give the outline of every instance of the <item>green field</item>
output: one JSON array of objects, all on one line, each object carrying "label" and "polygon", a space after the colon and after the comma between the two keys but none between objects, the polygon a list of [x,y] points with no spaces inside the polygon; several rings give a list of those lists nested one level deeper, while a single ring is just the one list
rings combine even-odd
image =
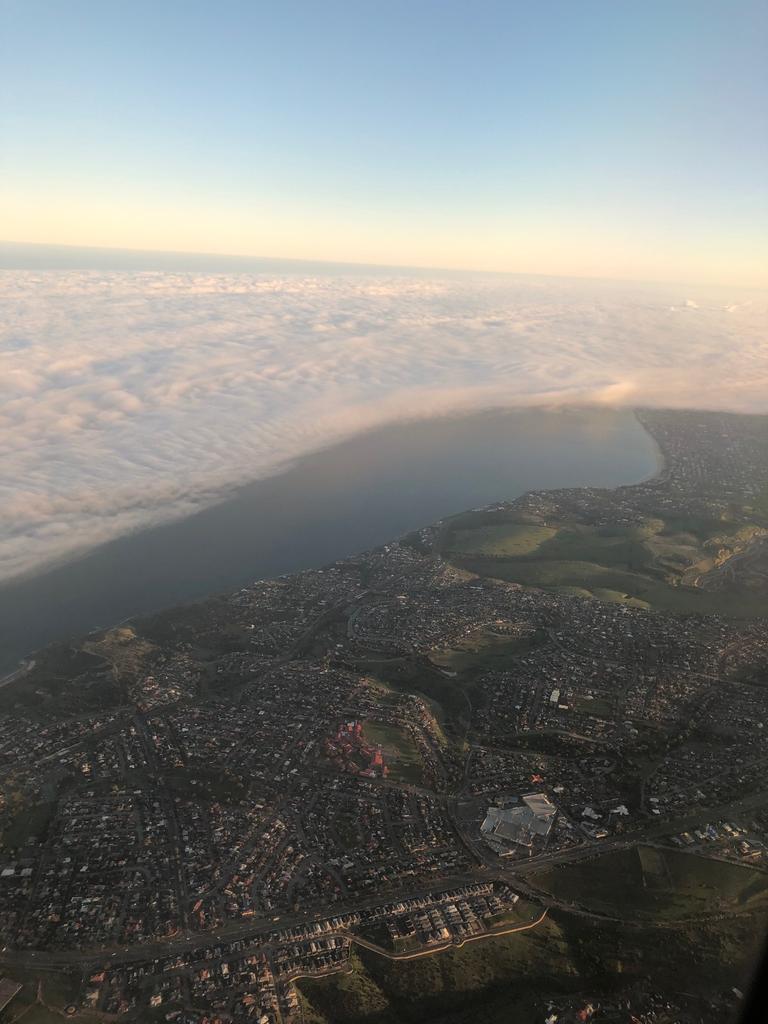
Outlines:
[{"label": "green field", "polygon": [[650,518],[640,525],[628,526],[589,525],[575,522],[537,524],[498,513],[490,523],[473,515],[458,517],[446,527],[441,552],[457,567],[482,576],[616,602],[679,613],[724,614],[739,617],[768,616],[768,594],[733,584],[722,590],[705,590],[694,586],[697,577],[715,567],[717,560],[744,546],[760,527],[750,523],[729,523],[713,519],[670,519]]},{"label": "green field", "polygon": [[619,565],[631,568],[641,568],[651,562],[652,556],[645,542],[656,534],[664,524],[655,520],[646,526],[634,527],[593,526],[573,523],[538,525],[513,521],[471,528],[460,528],[451,533],[446,544],[446,551],[471,556],[563,561],[577,560],[594,561],[607,565]]},{"label": "green field", "polygon": [[587,561],[529,561],[522,559],[483,559],[475,557],[462,557],[456,560],[458,567],[483,577],[489,577],[545,589],[555,589],[610,600],[676,613],[721,614],[739,618],[768,616],[768,596],[737,588],[731,588],[721,591],[706,591],[688,586],[676,585],[643,573],[636,573]]},{"label": "green field", "polygon": [[506,557],[518,557],[532,554],[539,551],[544,543],[556,535],[557,530],[549,527],[524,523],[511,523],[507,525],[495,525],[481,526],[474,529],[459,529],[452,533],[448,550],[453,554],[464,553]]},{"label": "green field", "polygon": [[768,876],[747,867],[672,850],[646,847],[607,853],[590,860],[546,868],[530,877],[533,884],[565,902],[575,902],[586,908],[615,915],[668,920],[715,913],[721,910],[764,908],[768,913]]},{"label": "green field", "polygon": [[421,783],[423,774],[422,761],[413,739],[407,730],[395,724],[372,720],[366,720],[363,726],[363,734],[367,742],[372,746],[381,745],[385,761],[389,769],[389,775],[393,780],[416,784]]}]

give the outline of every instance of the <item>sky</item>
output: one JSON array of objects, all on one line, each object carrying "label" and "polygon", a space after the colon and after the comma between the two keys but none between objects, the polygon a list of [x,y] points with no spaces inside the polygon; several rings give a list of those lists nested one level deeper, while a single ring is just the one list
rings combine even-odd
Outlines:
[{"label": "sky", "polygon": [[0,235],[4,240],[546,274],[763,286],[768,265],[768,134],[768,5],[762,0],[461,0],[161,0],[0,0]]},{"label": "sky", "polygon": [[[768,4],[738,0],[279,0],[0,0],[0,240],[43,247],[0,246],[0,581],[133,530],[188,514],[303,453],[389,421],[502,405],[652,405],[768,412],[768,164],[766,127]],[[84,246],[265,257],[255,262],[88,252]],[[52,245],[78,247],[52,258],[38,255]]]}]

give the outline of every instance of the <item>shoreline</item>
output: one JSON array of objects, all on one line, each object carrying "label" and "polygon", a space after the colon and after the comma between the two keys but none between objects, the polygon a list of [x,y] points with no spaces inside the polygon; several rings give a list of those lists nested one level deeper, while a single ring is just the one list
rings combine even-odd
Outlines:
[{"label": "shoreline", "polygon": [[[246,511],[252,514],[252,506],[257,491],[279,488],[291,478],[306,476],[311,483],[313,475],[317,477],[323,463],[338,457],[340,451],[344,456],[348,450],[362,447],[374,445],[383,437],[393,435],[396,440],[404,433],[406,442],[410,439],[408,433],[411,427],[421,425],[425,432],[442,437],[444,426],[449,425],[459,432],[477,430],[478,426],[486,432],[497,430],[499,423],[509,424],[512,429],[518,416],[525,426],[524,417],[533,417],[543,414],[571,414],[581,418],[581,428],[586,438],[586,448],[582,447],[591,457],[592,467],[588,458],[581,470],[586,475],[598,473],[602,468],[608,472],[610,457],[614,457],[614,465],[617,469],[623,464],[609,446],[604,455],[599,448],[600,440],[592,448],[589,444],[591,424],[587,417],[591,414],[604,415],[614,431],[620,429],[612,423],[621,424],[623,418],[632,420],[633,425],[643,437],[643,443],[650,446],[650,453],[656,464],[653,472],[647,472],[631,483],[615,483],[610,486],[583,482],[576,484],[566,482],[566,486],[603,486],[609,489],[638,486],[654,480],[662,481],[667,470],[663,455],[655,439],[642,419],[642,409],[608,409],[602,406],[572,404],[555,410],[544,407],[495,406],[469,411],[464,410],[427,417],[416,417],[387,424],[383,427],[368,429],[340,442],[330,443],[281,465],[278,472],[240,485],[233,494],[205,509],[169,522],[146,527],[74,555],[55,564],[48,563],[37,572],[15,577],[0,584],[0,596],[13,601],[13,592],[20,590],[34,591],[39,580],[40,589],[44,587],[46,577],[54,575],[54,588],[64,575],[74,578],[74,586],[61,595],[61,600],[69,603],[70,593],[85,594],[87,600],[88,569],[90,561],[108,561],[113,548],[129,548],[134,545],[142,545],[149,550],[150,561],[152,544],[156,544],[157,538],[164,535],[164,531],[179,530],[188,533],[197,520],[209,520],[223,517],[239,504],[246,506]],[[310,568],[317,568],[397,540],[416,530],[425,528],[452,515],[461,514],[457,509],[489,504],[495,501],[507,501],[516,500],[531,490],[556,490],[559,483],[551,482],[543,486],[526,479],[526,469],[524,465],[511,471],[510,492],[505,492],[497,498],[487,496],[488,489],[487,482],[482,479],[476,484],[481,490],[462,494],[449,500],[457,503],[433,516],[427,508],[422,519],[417,505],[413,515],[419,517],[403,528],[396,521],[392,523],[392,531],[383,535],[388,526],[380,527],[378,539],[360,538],[360,546],[337,555],[324,550],[319,546],[318,559],[313,559],[311,551],[299,549],[291,564],[282,569],[273,565],[260,567],[257,560],[252,570],[247,573],[248,582],[258,579],[268,579],[297,573]],[[127,599],[122,609],[116,607],[118,614],[93,626],[93,619],[87,624],[76,623],[71,631],[64,635],[64,629],[59,630],[60,636],[55,636],[55,628],[46,631],[54,634],[41,643],[34,642],[23,649],[15,668],[11,668],[12,662],[8,663],[10,670],[9,675],[14,676],[35,653],[51,643],[57,642],[66,643],[83,636],[91,636],[130,622],[142,616],[156,614],[172,608],[190,606],[232,591],[243,585],[248,585],[235,580],[219,581],[212,577],[211,586],[202,591],[198,588],[186,598],[182,592],[172,595],[166,600],[167,595],[162,595],[156,607],[143,600],[142,606],[125,614]],[[571,441],[575,435],[558,431],[545,430],[540,434],[532,437],[533,445],[544,437],[556,455],[549,454],[549,458],[566,457],[562,469],[566,474],[572,463],[568,458],[567,445],[563,447],[563,442]],[[492,438],[482,437],[482,455],[493,449],[497,436],[494,432]],[[627,452],[627,465],[640,458],[641,444]],[[351,524],[354,520],[354,511],[342,500],[343,518],[348,518]],[[514,494],[514,481],[516,474],[525,484],[519,494]],[[510,468],[500,464],[495,470],[495,477],[502,476]],[[407,469],[408,459],[400,460],[399,448],[390,458],[399,464],[402,460]],[[601,441],[607,436],[613,445],[622,440],[619,436],[599,435]],[[115,590],[120,591],[125,585],[117,571]],[[513,452],[527,451],[527,446],[513,446]],[[177,590],[184,591],[184,576]],[[139,565],[143,556],[148,556],[146,551],[139,553]],[[339,509],[333,508],[337,521],[341,521],[338,515]],[[30,614],[34,616],[36,606],[33,601]],[[322,487],[323,479],[321,474],[317,485]],[[84,575],[86,580],[84,585],[78,578]],[[511,440],[516,441],[518,436],[512,432]],[[201,541],[193,536],[191,544]],[[528,435],[522,434],[520,439],[527,439]],[[24,619],[18,619],[22,627]],[[476,453],[469,451],[470,458]],[[129,579],[128,585],[136,582]],[[243,556],[247,564],[247,553]],[[407,501],[404,508],[410,508]]]},{"label": "shoreline", "polygon": [[[256,475],[243,482],[225,487],[216,498],[182,514],[159,518],[91,546],[80,547],[59,556],[53,556],[28,569],[0,579],[0,591],[34,580],[51,572],[69,566],[114,543],[145,534],[155,529],[177,525],[201,513],[221,507],[243,495],[247,490],[259,484],[279,478],[301,467],[318,456],[352,441],[363,440],[389,428],[415,426],[423,423],[444,421],[457,422],[468,419],[525,413],[562,413],[604,411],[631,414],[652,444],[657,464],[656,470],[649,476],[635,482],[615,486],[632,487],[663,479],[667,469],[665,460],[656,440],[641,418],[643,409],[632,407],[610,407],[587,403],[571,403],[559,407],[539,406],[495,406],[403,418],[382,423],[351,434],[333,438],[295,456],[288,457],[266,469],[263,475]],[[444,518],[464,513],[465,509],[445,514]],[[94,631],[112,626],[95,627]],[[432,524],[426,523],[420,529]]]},{"label": "shoreline", "polygon": [[670,466],[656,438],[642,418],[646,408],[633,408],[632,412],[640,426],[650,439],[656,452],[657,466],[656,472],[647,478],[625,486],[630,487],[645,486],[655,484],[661,484],[666,483],[669,478],[669,474]]}]

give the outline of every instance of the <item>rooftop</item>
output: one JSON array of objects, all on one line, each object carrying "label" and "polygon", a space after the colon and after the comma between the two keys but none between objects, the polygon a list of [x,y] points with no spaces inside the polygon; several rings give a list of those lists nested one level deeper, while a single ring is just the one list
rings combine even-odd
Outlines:
[{"label": "rooftop", "polygon": [[546,839],[551,829],[557,809],[544,794],[532,793],[522,797],[524,805],[507,809],[494,807],[490,807],[481,826],[481,832],[486,838],[531,847],[536,838]]}]

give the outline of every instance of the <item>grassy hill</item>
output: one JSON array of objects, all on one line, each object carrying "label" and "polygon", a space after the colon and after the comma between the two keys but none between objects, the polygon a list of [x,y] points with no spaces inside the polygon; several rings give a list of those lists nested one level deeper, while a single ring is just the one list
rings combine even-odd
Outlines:
[{"label": "grassy hill", "polygon": [[724,910],[768,909],[768,875],[736,863],[728,863],[678,851],[642,847],[612,852],[584,861],[545,868],[531,876],[532,884],[562,900],[577,902],[579,906],[606,913],[659,920],[679,919]]},{"label": "grassy hill", "polygon": [[554,913],[534,931],[487,940],[434,956],[406,962],[392,962],[369,951],[353,955],[350,973],[300,982],[306,1024],[535,1024],[545,1019],[547,1000],[580,996],[588,1000],[644,983],[651,976],[657,989],[668,984],[671,991],[716,991],[742,982],[757,942],[751,922],[739,920],[659,930],[651,926],[629,930],[564,913]]},{"label": "grassy hill", "polygon": [[455,566],[475,574],[536,587],[553,589],[677,613],[725,614],[737,617],[768,616],[768,591],[748,585],[735,575],[716,588],[706,584],[715,570],[748,547],[763,529],[752,523],[729,524],[720,520],[649,518],[638,526],[591,525],[574,521],[533,522],[512,512],[493,516],[492,523],[473,514],[457,517],[446,524],[441,543],[442,554]]}]

